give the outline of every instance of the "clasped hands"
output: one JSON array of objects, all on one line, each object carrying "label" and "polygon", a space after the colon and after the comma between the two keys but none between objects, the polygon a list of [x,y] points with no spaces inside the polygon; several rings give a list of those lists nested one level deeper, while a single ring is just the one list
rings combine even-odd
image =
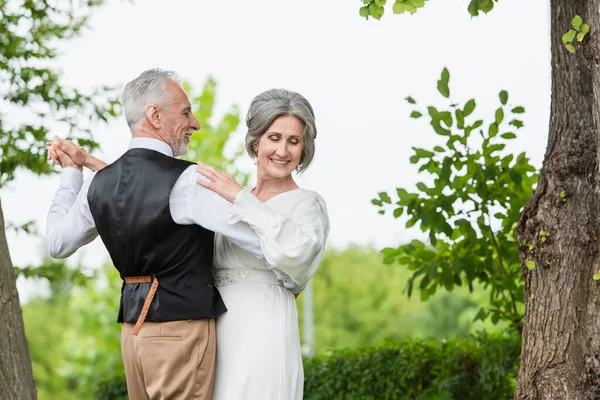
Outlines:
[{"label": "clasped hands", "polygon": [[[82,171],[84,166],[94,171],[101,169],[107,164],[88,154],[86,150],[71,141],[54,136],[52,142],[46,142],[48,148],[48,159],[63,168],[71,167]],[[218,169],[202,162],[198,162],[195,170],[208,179],[197,178],[197,183],[202,186],[216,192],[228,201],[234,204],[236,196],[243,190],[243,187],[237,183],[233,177]]]}]

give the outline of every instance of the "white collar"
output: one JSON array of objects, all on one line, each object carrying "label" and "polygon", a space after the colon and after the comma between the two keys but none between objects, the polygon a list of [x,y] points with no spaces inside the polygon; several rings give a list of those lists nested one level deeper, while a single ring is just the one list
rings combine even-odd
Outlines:
[{"label": "white collar", "polygon": [[138,148],[143,148],[153,150],[172,157],[173,153],[171,147],[166,143],[157,139],[144,137],[136,137],[131,139],[129,146],[129,149]]}]

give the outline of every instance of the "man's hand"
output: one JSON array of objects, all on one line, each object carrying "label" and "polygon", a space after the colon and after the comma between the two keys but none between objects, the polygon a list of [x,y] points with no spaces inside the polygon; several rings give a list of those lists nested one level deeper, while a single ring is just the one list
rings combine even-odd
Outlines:
[{"label": "man's hand", "polygon": [[60,151],[68,157],[74,163],[80,167],[86,167],[93,171],[97,171],[103,168],[108,164],[92,156],[82,147],[75,144],[71,141],[61,139],[55,136],[53,142],[46,142],[49,147],[48,159],[53,161],[59,165],[64,167],[61,162],[61,160],[58,156],[58,151]]},{"label": "man's hand", "polygon": [[45,143],[49,146],[48,155],[48,159],[52,161],[56,164],[63,168],[69,167],[78,169],[81,173],[82,169],[82,165],[75,161],[72,156],[61,149],[62,140],[56,136],[55,136],[52,142]]},{"label": "man's hand", "polygon": [[59,150],[64,154],[68,156],[72,162],[81,167],[85,166],[89,156],[87,152],[80,146],[75,145],[72,141],[68,140],[64,140],[59,138],[55,136],[52,142],[46,144],[50,146],[49,153],[49,159],[56,158],[57,150]]}]

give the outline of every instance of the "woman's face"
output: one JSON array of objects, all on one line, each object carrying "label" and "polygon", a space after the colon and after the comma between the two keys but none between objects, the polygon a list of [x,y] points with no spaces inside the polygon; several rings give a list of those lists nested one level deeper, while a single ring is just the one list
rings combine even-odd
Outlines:
[{"label": "woman's face", "polygon": [[258,175],[264,178],[283,178],[290,175],[298,165],[301,157],[303,145],[303,135],[304,127],[301,121],[293,115],[279,116],[269,127],[261,137],[258,143],[254,148],[258,161]]}]

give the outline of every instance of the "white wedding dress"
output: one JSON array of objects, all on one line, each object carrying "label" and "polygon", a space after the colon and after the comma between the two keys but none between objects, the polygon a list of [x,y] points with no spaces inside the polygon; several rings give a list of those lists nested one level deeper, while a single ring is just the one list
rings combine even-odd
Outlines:
[{"label": "white wedding dress", "polygon": [[249,188],[238,194],[229,222],[245,221],[256,231],[260,238],[264,259],[260,259],[240,248],[221,235],[215,235],[214,271],[215,283],[222,296],[228,311],[217,319],[217,353],[214,395],[214,400],[302,400],[304,382],[296,303],[294,295],[302,291],[317,269],[322,258],[329,229],[329,222],[324,200],[315,192],[299,189],[280,194],[263,203],[253,196]]}]

